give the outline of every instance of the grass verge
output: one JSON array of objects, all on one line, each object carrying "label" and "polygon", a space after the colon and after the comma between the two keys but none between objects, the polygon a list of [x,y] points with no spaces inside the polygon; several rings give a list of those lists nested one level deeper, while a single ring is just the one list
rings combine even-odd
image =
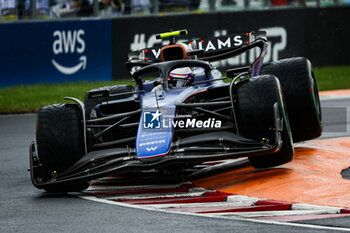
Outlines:
[{"label": "grass verge", "polygon": [[338,66],[336,67],[332,67],[314,68],[314,71],[319,91],[333,90],[342,89],[350,89],[350,66]]},{"label": "grass verge", "polygon": [[23,86],[17,86],[2,88],[0,88],[0,114],[19,113],[28,113],[35,112],[41,107],[50,104],[69,102],[62,99],[67,96],[78,98],[83,101],[86,92],[91,89],[103,86],[125,84],[129,84],[134,85],[133,81],[125,80],[121,81],[107,82],[76,82],[72,83],[50,84],[27,85]]},{"label": "grass verge", "polygon": [[[51,84],[44,84],[8,87],[4,88],[0,88],[0,114],[19,113],[25,113],[36,112],[41,107],[45,105],[64,102],[63,97],[68,96],[75,97],[83,100],[85,93],[91,89],[103,86],[125,84],[135,85],[135,83],[130,80],[120,80],[122,81],[106,82],[79,82],[73,83]],[[339,67],[333,67],[315,68],[314,70],[318,86],[320,91],[327,90],[346,89],[350,89],[350,66],[343,66]]]}]

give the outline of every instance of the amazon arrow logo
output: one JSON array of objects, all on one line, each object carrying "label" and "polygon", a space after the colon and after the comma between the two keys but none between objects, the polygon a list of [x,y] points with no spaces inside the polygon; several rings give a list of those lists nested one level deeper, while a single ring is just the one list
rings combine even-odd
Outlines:
[{"label": "amazon arrow logo", "polygon": [[[69,30],[65,31],[65,30],[61,31],[57,30],[53,32],[54,41],[52,49],[55,55],[66,54],[67,56],[71,54],[76,54],[74,53],[80,54],[84,53],[86,47],[85,42],[83,38],[85,31],[81,29],[79,30],[73,30],[75,31]],[[54,67],[60,72],[66,75],[71,75],[79,71],[80,69],[85,70],[87,63],[87,56],[83,55],[79,57],[79,62],[67,67],[60,64],[54,59],[51,60]]]},{"label": "amazon arrow logo", "polygon": [[79,60],[80,60],[80,63],[72,67],[65,67],[59,64],[53,59],[52,58],[52,63],[55,67],[58,70],[62,73],[67,75],[71,75],[77,72],[82,68],[84,70],[86,66],[87,61],[87,57],[85,56],[81,56]]}]

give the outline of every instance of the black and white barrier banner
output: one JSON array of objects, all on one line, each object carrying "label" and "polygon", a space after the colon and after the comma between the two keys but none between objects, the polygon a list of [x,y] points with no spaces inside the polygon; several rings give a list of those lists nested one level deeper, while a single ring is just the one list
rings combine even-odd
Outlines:
[{"label": "black and white barrier banner", "polygon": [[[342,65],[350,64],[349,47],[350,30],[346,30],[347,24],[350,20],[350,7],[342,7],[291,9],[281,9],[261,11],[229,12],[206,14],[190,14],[167,16],[155,16],[115,18],[112,23],[112,53],[113,79],[122,79],[130,76],[124,66],[128,58],[128,52],[148,48],[158,47],[169,43],[167,39],[157,40],[154,35],[171,30],[188,29],[189,35],[177,38],[177,42],[184,42],[196,39],[203,39],[212,37],[223,36],[252,31],[266,31],[269,43],[269,48],[264,60],[265,63],[293,56],[304,56],[309,58],[315,66]],[[223,71],[233,67],[247,65],[254,61],[259,53],[258,49],[254,49],[240,56],[213,63],[217,67]],[[218,49],[214,46],[227,45],[225,40],[218,44],[210,43],[202,44],[203,49]],[[236,42],[234,38],[230,43],[240,43],[242,39],[236,38]],[[154,57],[160,51],[154,50]]]}]

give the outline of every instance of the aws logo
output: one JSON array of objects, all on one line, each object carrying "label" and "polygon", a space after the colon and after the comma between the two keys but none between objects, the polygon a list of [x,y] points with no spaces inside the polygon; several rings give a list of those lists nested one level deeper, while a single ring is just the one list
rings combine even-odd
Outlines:
[{"label": "aws logo", "polygon": [[81,69],[84,70],[86,67],[87,61],[87,57],[83,53],[85,52],[86,46],[84,39],[85,31],[81,29],[79,30],[73,30],[75,31],[69,30],[65,31],[65,30],[61,31],[57,30],[53,32],[53,36],[54,40],[52,48],[54,55],[58,55],[63,54],[67,55],[70,54],[77,54],[81,55],[79,58],[78,63],[74,63],[70,66],[64,66],[60,64],[54,59],[51,60],[52,64],[57,70],[66,75],[71,75],[77,72]]}]

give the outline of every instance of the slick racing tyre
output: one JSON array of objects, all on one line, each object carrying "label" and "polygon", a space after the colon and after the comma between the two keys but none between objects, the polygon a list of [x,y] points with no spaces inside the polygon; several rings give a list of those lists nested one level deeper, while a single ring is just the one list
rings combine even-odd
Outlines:
[{"label": "slick racing tyre", "polygon": [[86,93],[84,101],[85,105],[86,115],[87,119],[90,119],[91,110],[98,104],[99,104],[105,101],[110,101],[112,100],[126,98],[132,96],[132,94],[128,94],[115,96],[112,95],[119,94],[129,92],[133,92],[134,88],[130,85],[115,85],[113,86],[107,86],[94,89],[91,90]]},{"label": "slick racing tyre", "polygon": [[283,118],[283,129],[281,133],[282,141],[282,146],[278,152],[271,154],[253,157],[249,157],[249,160],[252,166],[256,168],[265,168],[277,166],[290,162],[292,159],[294,154],[294,150],[291,132],[279,81],[274,75],[263,75],[262,76],[254,77],[242,82],[237,85],[236,90],[237,101],[236,105],[237,109],[238,120],[240,128],[240,134],[245,137],[257,141],[269,140],[269,144],[275,144],[275,133],[274,112],[273,107],[275,103],[278,103],[278,111],[280,118]]},{"label": "slick racing tyre", "polygon": [[[49,179],[59,174],[77,162],[84,154],[83,130],[82,127],[81,118],[78,106],[74,104],[55,104],[46,106],[40,109],[37,114],[36,137],[38,156],[46,174],[42,174],[45,178]],[[84,182],[68,186],[56,185],[47,189],[47,191],[77,191],[88,188],[88,182]]]},{"label": "slick racing tyre", "polygon": [[294,142],[298,142],[317,138],[321,135],[323,128],[321,121],[321,112],[320,101],[316,82],[311,63],[308,59],[301,57],[297,57],[293,58],[285,59],[270,63],[262,67],[261,74],[271,74],[276,76],[280,81],[283,90],[292,132]]}]

